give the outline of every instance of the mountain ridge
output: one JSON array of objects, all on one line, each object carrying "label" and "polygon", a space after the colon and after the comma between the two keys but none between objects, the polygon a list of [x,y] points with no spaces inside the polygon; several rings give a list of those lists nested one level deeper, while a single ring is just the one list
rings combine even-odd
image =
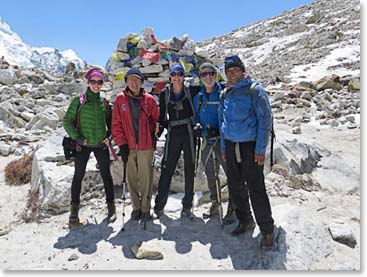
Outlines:
[{"label": "mountain ridge", "polygon": [[19,35],[13,31],[9,25],[0,17],[0,57],[3,57],[8,63],[20,66],[29,67],[36,67],[55,72],[63,72],[66,66],[69,62],[73,62],[76,66],[77,69],[83,69],[86,63],[71,49],[67,49],[62,51],[56,48],[46,47],[33,47],[23,42]]}]

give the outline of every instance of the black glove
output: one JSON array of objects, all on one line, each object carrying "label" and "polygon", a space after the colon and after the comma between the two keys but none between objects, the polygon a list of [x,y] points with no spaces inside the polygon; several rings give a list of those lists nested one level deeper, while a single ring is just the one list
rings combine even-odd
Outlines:
[{"label": "black glove", "polygon": [[83,137],[78,137],[78,140],[77,138],[76,143],[80,145],[84,145],[84,141],[87,139]]},{"label": "black glove", "polygon": [[154,132],[151,132],[151,136],[152,140],[153,148],[156,149],[156,146],[158,138],[157,137]]},{"label": "black glove", "polygon": [[207,132],[208,134],[207,138],[209,139],[218,137],[220,136],[219,131],[219,129],[211,127],[209,128],[207,128]]},{"label": "black glove", "polygon": [[196,138],[201,137],[202,130],[202,126],[198,123],[193,127],[193,136]]},{"label": "black glove", "polygon": [[159,139],[162,134],[164,130],[164,127],[163,126],[159,126],[158,131],[156,135],[157,140],[158,139],[158,137]]},{"label": "black glove", "polygon": [[129,154],[129,151],[128,144],[124,144],[119,147],[119,154],[117,155],[121,156],[122,159],[124,163],[127,163]]}]

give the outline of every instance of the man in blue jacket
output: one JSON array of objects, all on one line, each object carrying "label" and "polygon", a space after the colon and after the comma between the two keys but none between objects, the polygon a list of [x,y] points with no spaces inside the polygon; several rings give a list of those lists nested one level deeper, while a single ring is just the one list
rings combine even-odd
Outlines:
[{"label": "man in blue jacket", "polygon": [[228,184],[236,207],[236,214],[239,221],[239,226],[232,232],[240,233],[255,227],[252,216],[249,212],[249,205],[248,198],[250,194],[251,201],[256,220],[262,234],[261,247],[264,251],[272,247],[273,241],[274,221],[272,217],[271,207],[268,196],[266,192],[263,172],[266,147],[270,136],[272,121],[271,109],[268,97],[263,87],[259,85],[249,78],[246,78],[244,65],[238,56],[230,56],[225,58],[225,71],[228,81],[227,85],[221,95],[220,101],[219,114],[221,141],[221,151],[225,154],[227,169]]},{"label": "man in blue jacket", "polygon": [[[195,113],[195,119],[194,136],[198,137],[202,137],[203,144],[202,148],[201,157],[202,162],[205,167],[205,172],[210,193],[211,206],[209,211],[209,215],[204,215],[211,217],[219,214],[219,208],[220,195],[217,195],[217,185],[220,192],[220,182],[218,177],[219,165],[221,165],[226,174],[226,167],[220,149],[220,139],[218,113],[219,103],[219,98],[222,87],[220,83],[216,82],[217,70],[213,64],[206,62],[199,67],[199,74],[202,85],[200,92],[193,97],[193,102]],[[235,220],[235,216],[234,211],[235,209],[231,195],[229,193],[229,200],[227,214],[223,220],[223,224],[232,224]]]}]

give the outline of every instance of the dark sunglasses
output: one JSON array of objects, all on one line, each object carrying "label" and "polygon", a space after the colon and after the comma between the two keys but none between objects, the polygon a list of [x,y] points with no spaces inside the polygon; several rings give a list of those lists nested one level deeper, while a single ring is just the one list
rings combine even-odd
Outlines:
[{"label": "dark sunglasses", "polygon": [[212,71],[207,71],[209,72],[204,72],[200,74],[200,77],[215,76],[216,72]]},{"label": "dark sunglasses", "polygon": [[170,74],[171,77],[180,76],[178,77],[183,77],[184,75],[184,73],[179,71],[180,72],[174,72]]},{"label": "dark sunglasses", "polygon": [[89,83],[93,85],[99,84],[97,85],[103,85],[104,81],[103,83],[103,80],[89,80]]}]

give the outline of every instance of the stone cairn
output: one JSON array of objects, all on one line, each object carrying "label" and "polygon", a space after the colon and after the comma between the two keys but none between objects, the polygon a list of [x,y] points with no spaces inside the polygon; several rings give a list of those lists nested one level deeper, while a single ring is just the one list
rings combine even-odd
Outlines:
[{"label": "stone cairn", "polygon": [[[186,75],[186,79],[193,84],[199,84],[198,68],[203,62],[208,61],[219,65],[224,61],[212,60],[210,58],[208,52],[197,47],[195,42],[189,39],[189,35],[184,35],[180,38],[174,37],[168,40],[158,41],[155,36],[152,28],[149,27],[144,29],[141,35],[134,33],[128,33],[127,36],[120,39],[115,51],[105,67],[113,84],[114,93],[119,93],[125,85],[124,78],[127,71],[133,67],[137,67],[142,73],[145,79],[143,86],[148,93],[157,94],[165,87],[169,80],[169,69],[172,64],[178,63],[182,64],[185,69]],[[220,78],[224,78],[220,74]]]}]

